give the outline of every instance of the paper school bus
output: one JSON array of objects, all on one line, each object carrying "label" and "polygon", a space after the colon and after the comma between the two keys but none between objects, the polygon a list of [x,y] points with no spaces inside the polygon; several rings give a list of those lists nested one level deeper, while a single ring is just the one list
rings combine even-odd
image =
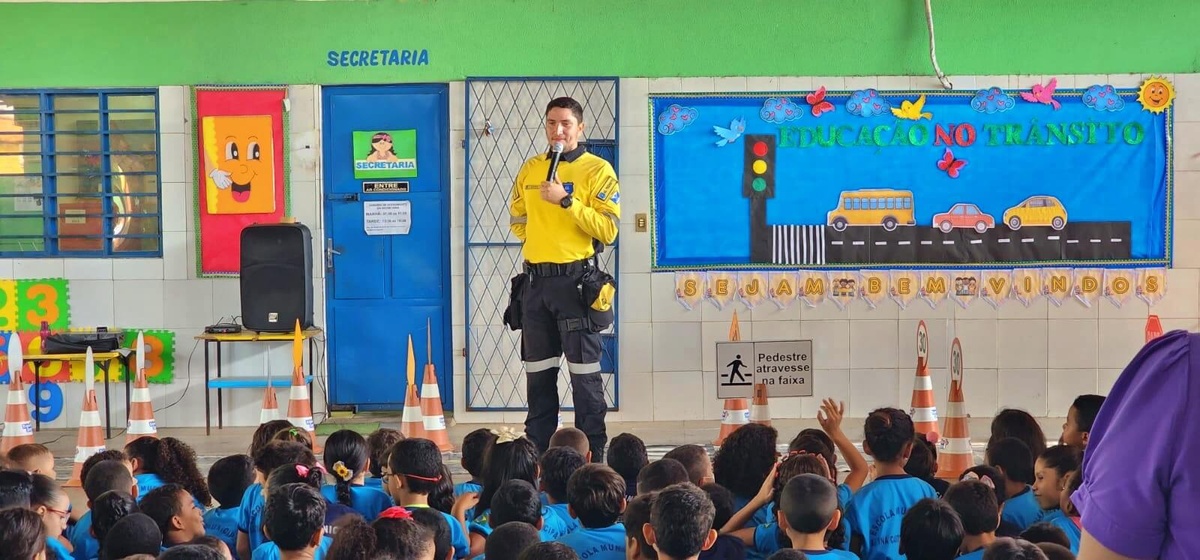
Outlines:
[{"label": "paper school bus", "polygon": [[915,226],[913,195],[911,191],[886,189],[861,189],[853,191],[843,191],[840,196],[837,207],[829,212],[826,223],[838,231],[843,231],[850,226],[881,226],[888,231],[894,231],[898,225]]}]

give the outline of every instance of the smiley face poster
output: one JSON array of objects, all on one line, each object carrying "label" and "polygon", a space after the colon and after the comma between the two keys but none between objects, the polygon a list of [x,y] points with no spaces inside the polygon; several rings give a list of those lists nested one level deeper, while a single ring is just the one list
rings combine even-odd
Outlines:
[{"label": "smiley face poster", "polygon": [[279,222],[287,208],[287,179],[283,156],[286,152],[283,106],[287,95],[285,88],[199,87],[194,89],[195,122],[197,126],[195,210],[197,222],[198,276],[237,276],[240,268],[240,233],[247,225]]}]

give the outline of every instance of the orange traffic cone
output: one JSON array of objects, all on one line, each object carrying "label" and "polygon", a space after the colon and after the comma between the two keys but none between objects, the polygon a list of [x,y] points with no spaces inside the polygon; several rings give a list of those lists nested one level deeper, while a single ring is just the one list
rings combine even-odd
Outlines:
[{"label": "orange traffic cone", "polygon": [[929,441],[939,441],[938,422],[935,399],[932,382],[928,367],[928,361],[929,339],[925,322],[920,320],[917,331],[917,367],[912,394],[911,407],[909,413],[913,420],[915,431],[921,434],[925,434]]},{"label": "orange traffic cone", "polygon": [[272,380],[269,361],[270,352],[264,352],[264,371],[267,377],[267,386],[264,391],[262,406],[260,413],[260,425],[271,421],[278,420],[280,416],[276,393]]},{"label": "orange traffic cone", "polygon": [[420,404],[426,438],[436,443],[441,451],[445,452],[452,451],[454,448],[449,439],[435,368],[432,362],[432,346],[430,325],[427,320],[427,351],[428,361],[425,367],[423,383],[420,392]]},{"label": "orange traffic cone", "polygon": [[131,394],[126,443],[131,442],[142,437],[157,437],[156,423],[147,380],[144,373],[145,361],[144,351],[145,347],[143,335],[140,331],[137,340],[136,378]]},{"label": "orange traffic cone", "polygon": [[70,487],[82,487],[82,482],[80,477],[83,464],[92,456],[105,450],[105,445],[95,389],[95,372],[93,354],[90,346],[86,351],[84,374],[85,378],[85,393],[80,418],[75,457],[71,475],[65,486]]},{"label": "orange traffic cone", "polygon": [[[744,398],[725,399],[720,431],[714,445],[720,446],[731,433],[741,426],[749,423],[750,419],[749,401]],[[729,341],[741,341],[740,328],[736,311],[735,311],[732,318],[729,334]]]},{"label": "orange traffic cone", "polygon": [[1145,328],[1145,344],[1163,335],[1163,329],[1159,317],[1154,314],[1148,316]]},{"label": "orange traffic cone", "polygon": [[963,370],[962,349],[959,341],[956,337],[952,343],[950,369],[950,386],[944,435],[941,441],[938,457],[939,470],[936,477],[948,480],[957,480],[965,470],[975,465],[970,439],[963,387]]},{"label": "orange traffic cone", "polygon": [[408,357],[406,366],[407,376],[406,396],[402,415],[401,432],[407,438],[426,438],[425,422],[422,411],[422,404],[415,381],[415,357],[411,334],[408,338]]},{"label": "orange traffic cone", "polygon": [[316,437],[310,398],[303,370],[303,340],[298,319],[295,326],[293,341],[293,360],[294,364],[287,419],[293,425],[304,430],[309,434],[312,444],[314,453],[320,453],[322,449],[318,442]]},{"label": "orange traffic cone", "polygon": [[753,400],[749,415],[749,422],[770,426],[771,424],[771,416],[768,403],[767,387],[765,383],[756,383],[754,387],[754,393]]},{"label": "orange traffic cone", "polygon": [[7,357],[10,380],[3,431],[0,435],[0,454],[6,455],[12,448],[21,445],[34,443],[33,426],[23,385],[21,381],[21,373],[23,366],[23,355],[18,334],[12,333],[9,338],[9,345]]}]

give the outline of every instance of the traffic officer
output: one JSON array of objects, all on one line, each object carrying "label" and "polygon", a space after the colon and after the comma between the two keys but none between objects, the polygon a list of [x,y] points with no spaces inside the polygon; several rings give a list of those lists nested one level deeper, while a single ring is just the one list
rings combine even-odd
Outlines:
[{"label": "traffic officer", "polygon": [[605,420],[607,408],[600,371],[601,339],[599,332],[608,325],[595,325],[589,319],[589,304],[582,295],[581,281],[594,265],[590,262],[599,244],[611,245],[617,237],[620,214],[618,180],[611,164],[578,145],[585,128],[582,105],[568,96],[550,100],[545,111],[545,133],[550,146],[562,142],[562,152],[554,179],[546,180],[552,161],[552,153],[542,153],[527,159],[516,176],[510,203],[510,228],[523,244],[525,283],[520,296],[521,354],[527,374],[527,435],[544,451],[556,429],[559,412],[558,374],[561,356],[565,354],[571,380],[576,427],[588,435],[593,461],[602,463],[607,440]]}]

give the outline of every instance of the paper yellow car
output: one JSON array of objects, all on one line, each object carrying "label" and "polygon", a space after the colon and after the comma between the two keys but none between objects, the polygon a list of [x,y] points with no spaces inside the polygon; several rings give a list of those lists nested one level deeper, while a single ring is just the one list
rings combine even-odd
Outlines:
[{"label": "paper yellow car", "polygon": [[1018,230],[1024,226],[1048,226],[1055,230],[1062,230],[1067,222],[1067,213],[1065,208],[1059,200],[1052,196],[1039,195],[1030,197],[1019,204],[1005,211],[1003,215],[1003,221],[1013,230]]}]

